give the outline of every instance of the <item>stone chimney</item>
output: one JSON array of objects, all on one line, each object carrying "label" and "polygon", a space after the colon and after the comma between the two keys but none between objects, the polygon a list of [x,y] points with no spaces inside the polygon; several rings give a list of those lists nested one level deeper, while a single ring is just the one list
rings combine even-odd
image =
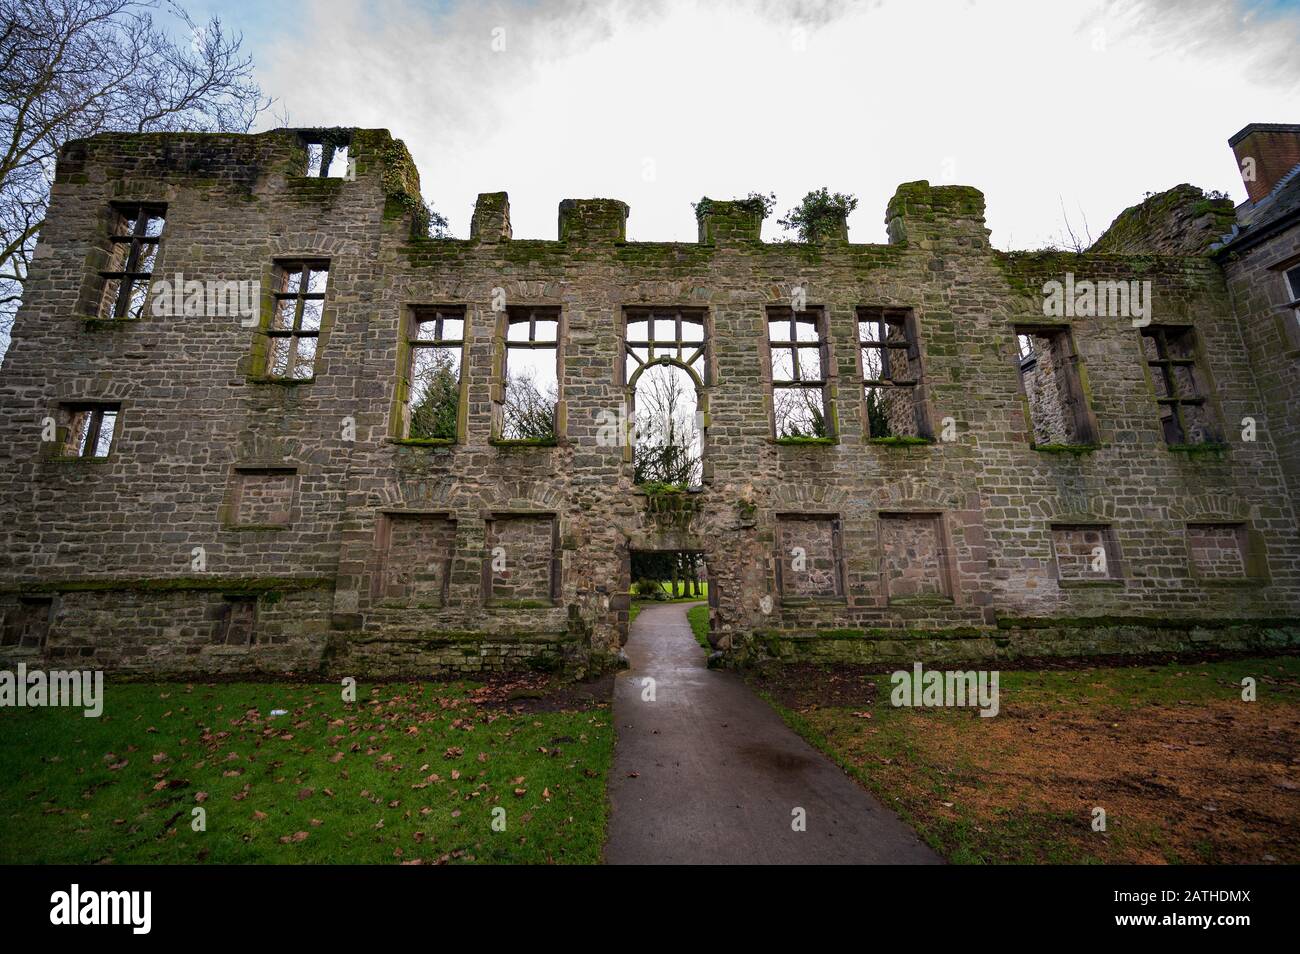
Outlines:
[{"label": "stone chimney", "polygon": [[1300,164],[1300,124],[1250,123],[1228,140],[1235,154],[1250,201],[1254,203],[1268,195],[1281,178]]}]

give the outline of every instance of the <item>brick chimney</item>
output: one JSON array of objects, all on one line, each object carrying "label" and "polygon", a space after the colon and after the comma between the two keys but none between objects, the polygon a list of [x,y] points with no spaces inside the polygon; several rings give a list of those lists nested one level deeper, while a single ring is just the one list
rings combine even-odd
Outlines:
[{"label": "brick chimney", "polygon": [[1250,200],[1253,204],[1268,195],[1280,179],[1300,164],[1300,124],[1250,123],[1227,141],[1233,149]]}]

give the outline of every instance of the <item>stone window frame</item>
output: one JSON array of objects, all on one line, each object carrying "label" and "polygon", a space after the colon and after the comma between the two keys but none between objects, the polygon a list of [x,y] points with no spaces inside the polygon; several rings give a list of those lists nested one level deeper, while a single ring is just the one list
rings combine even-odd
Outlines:
[{"label": "stone window frame", "polygon": [[[854,359],[857,373],[862,432],[864,443],[880,446],[903,445],[927,445],[935,443],[933,417],[930,407],[929,394],[921,345],[920,322],[914,307],[895,305],[857,305],[854,310]],[[896,387],[900,386],[912,388],[917,435],[909,438],[896,436],[872,437],[867,398],[868,387]],[[914,382],[896,382],[892,377],[875,379],[867,377],[861,354],[864,346],[879,348],[887,355],[890,349],[907,350],[909,364],[917,368]],[[885,342],[863,342],[861,328],[864,321],[900,321],[904,331],[905,341],[898,345],[889,345]]]},{"label": "stone window frame", "polygon": [[[117,323],[143,320],[147,314],[150,294],[150,284],[161,257],[167,218],[167,203],[147,200],[109,202],[104,268],[97,272],[94,297],[90,303],[91,320],[106,323]],[[152,264],[148,272],[139,269],[141,250],[147,246],[153,246]],[[138,314],[131,316],[129,307],[133,290],[143,288]],[[114,266],[118,247],[127,247],[119,270],[108,266]],[[110,299],[108,292],[113,281],[118,282],[117,293]],[[149,223],[155,220],[162,222],[155,233],[150,231]],[[133,218],[135,224],[131,229],[123,230]]]},{"label": "stone window frame", "polygon": [[451,577],[459,541],[459,523],[454,513],[447,510],[407,509],[384,509],[378,513],[374,544],[375,557],[372,564],[370,594],[372,602],[380,608],[396,608],[397,597],[390,596],[386,591],[385,581],[389,560],[389,550],[393,525],[397,520],[442,520],[451,524],[453,547],[443,558],[443,577],[437,602],[431,605],[413,604],[409,601],[403,601],[402,609],[421,608],[441,609],[449,605]]},{"label": "stone window frame", "polygon": [[[1125,586],[1127,581],[1126,566],[1114,525],[1107,521],[1082,516],[1074,518],[1067,517],[1050,521],[1048,525],[1048,544],[1053,556],[1050,566],[1050,576],[1060,588],[1068,589],[1077,588]],[[1055,534],[1057,530],[1095,530],[1100,533],[1106,553],[1107,573],[1105,577],[1070,579],[1061,578],[1059,556],[1056,546]]]},{"label": "stone window frame", "polygon": [[[266,463],[250,462],[231,465],[227,484],[227,488],[221,508],[219,520],[223,530],[237,532],[280,532],[292,529],[299,516],[299,496],[302,473],[298,465],[291,463]],[[288,520],[284,524],[238,523],[242,487],[240,477],[249,474],[290,474],[293,478]]]},{"label": "stone window frame", "polygon": [[[320,361],[333,325],[332,291],[336,285],[333,259],[313,254],[299,255],[280,255],[273,258],[263,271],[262,316],[254,335],[249,362],[248,380],[252,383],[289,387],[309,385],[316,380]],[[269,372],[273,351],[272,342],[278,339],[289,339],[291,360],[296,361],[297,341],[302,338],[313,338],[315,342],[310,376],[298,377],[274,375]],[[291,273],[305,268],[327,273],[324,291],[315,292],[300,288],[296,293],[281,289]],[[301,329],[302,312],[306,301],[321,301],[319,326],[314,329]],[[280,301],[294,301],[292,328],[274,328],[277,306]]]},{"label": "stone window frame", "polygon": [[[4,612],[3,624],[0,628],[0,646],[9,651],[29,651],[35,653],[40,653],[46,651],[55,616],[56,602],[54,595],[32,595],[22,594]],[[36,637],[35,645],[30,644],[29,633],[25,630],[19,631],[20,615],[35,607],[38,614],[42,606],[45,614],[42,628]],[[22,619],[23,624],[31,621]]]},{"label": "stone window frame", "polygon": [[[55,439],[43,445],[43,456],[45,460],[65,464],[88,465],[101,465],[116,459],[120,447],[126,414],[125,402],[114,400],[70,399],[58,403],[53,410],[52,415],[55,422]],[[85,448],[91,447],[92,441],[96,443],[103,433],[103,419],[110,412],[114,414],[109,445],[104,455],[69,453],[68,448],[73,436],[73,430],[79,416],[85,414],[91,415],[85,439]]]},{"label": "stone window frame", "polygon": [[[877,545],[877,586],[885,605],[891,607],[928,606],[952,606],[958,603],[958,591],[955,561],[948,516],[945,511],[925,509],[894,509],[878,511],[876,515]],[[943,594],[938,596],[894,598],[890,595],[885,571],[884,521],[892,518],[928,518],[934,520],[936,527],[936,538],[939,549],[940,576],[944,590]]]},{"label": "stone window frame", "polygon": [[1296,357],[1300,351],[1300,257],[1293,257],[1273,267],[1279,272],[1281,286],[1285,300],[1278,306],[1281,337],[1291,350],[1289,357]]},{"label": "stone window frame", "polygon": [[[1089,399],[1091,393],[1086,366],[1076,344],[1073,327],[1069,323],[1015,322],[1013,326],[1013,339],[1015,344],[1018,390],[1025,417],[1029,448],[1038,452],[1095,450],[1099,448],[1101,439],[1100,427]],[[1037,351],[1032,351],[1027,356],[1020,342],[1021,335],[1035,335],[1040,336],[1063,335],[1067,351],[1067,378],[1076,411],[1074,424],[1081,441],[1071,444],[1039,445],[1034,442],[1034,422],[1024,379],[1025,365],[1030,361],[1037,361]]]},{"label": "stone window frame", "polygon": [[[390,421],[389,439],[392,443],[415,446],[445,446],[465,443],[468,420],[468,394],[469,376],[466,372],[469,358],[471,333],[470,311],[464,303],[421,304],[407,304],[402,310],[397,362],[397,375]],[[456,432],[451,438],[419,438],[409,436],[409,402],[411,373],[416,351],[422,348],[450,347],[456,345],[460,347]],[[461,339],[443,339],[441,322],[449,318],[461,320]],[[436,339],[422,339],[418,337],[418,327],[423,321],[437,321]]]},{"label": "stone window frame", "polygon": [[[1182,533],[1190,578],[1202,585],[1231,587],[1267,585],[1271,580],[1265,538],[1251,520],[1220,517],[1196,517],[1184,521]],[[1197,568],[1192,552],[1191,539],[1191,528],[1197,526],[1238,528],[1240,535],[1240,543],[1243,561],[1243,577],[1215,577],[1203,575]]]},{"label": "stone window frame", "polygon": [[[494,336],[494,354],[491,395],[492,407],[491,435],[489,443],[502,447],[553,447],[565,444],[567,417],[564,371],[567,324],[566,310],[559,304],[521,304],[509,305],[499,313]],[[553,346],[555,351],[557,396],[554,419],[554,433],[550,439],[512,439],[501,436],[502,421],[505,398],[505,379],[509,364],[508,350],[528,348],[539,349]],[[556,341],[537,342],[535,338],[536,330],[532,326],[528,341],[509,341],[509,327],[524,320],[536,321],[539,312],[546,313],[539,317],[556,321]]]},{"label": "stone window frame", "polygon": [[[826,306],[819,304],[808,304],[799,312],[789,305],[772,304],[765,307],[762,346],[763,378],[769,402],[769,441],[778,445],[802,446],[813,445],[834,445],[839,443],[839,431],[835,406],[836,376],[831,340],[829,312]],[[821,436],[779,436],[777,415],[777,390],[820,390],[823,416],[827,433]],[[774,349],[791,351],[792,355],[801,350],[817,350],[822,378],[814,380],[800,380],[798,363],[792,363],[794,377],[789,381],[777,382],[773,368]],[[790,323],[790,340],[773,342],[771,335],[773,323],[787,318]],[[815,341],[801,341],[796,338],[799,323],[812,324],[817,337]]]},{"label": "stone window frame", "polygon": [[[1170,443],[1165,431],[1164,419],[1157,415],[1156,423],[1167,450],[1181,451],[1211,448],[1227,448],[1223,438],[1222,417],[1213,396],[1216,392],[1199,329],[1192,323],[1154,323],[1139,328],[1138,347],[1151,396],[1157,407],[1169,406],[1173,409],[1174,419],[1184,441]],[[1211,439],[1196,443],[1186,442],[1187,430],[1181,409],[1184,405],[1204,407]],[[1198,395],[1185,398],[1178,394],[1176,377],[1171,371],[1178,366],[1191,367],[1202,386]],[[1168,336],[1170,332],[1191,335],[1191,358],[1167,358]],[[1158,366],[1165,384],[1167,397],[1160,397],[1155,382],[1155,371]],[[1148,359],[1143,338],[1150,338],[1156,343],[1157,359]]]},{"label": "stone window frame", "polygon": [[[507,511],[493,511],[484,518],[484,549],[480,586],[482,603],[486,608],[509,609],[551,609],[559,605],[561,600],[562,558],[560,517],[556,511]],[[552,547],[549,574],[549,596],[546,600],[526,601],[538,605],[518,606],[514,601],[497,599],[493,596],[492,579],[492,550],[495,544],[494,523],[517,519],[534,519],[549,518],[552,526]]]},{"label": "stone window frame", "polygon": [[[622,382],[626,413],[625,438],[623,444],[625,464],[630,466],[634,463],[635,441],[631,426],[635,416],[635,395],[637,383],[644,370],[657,364],[666,364],[681,368],[693,379],[696,391],[696,408],[701,424],[701,484],[709,483],[713,475],[709,449],[710,397],[715,379],[712,313],[707,307],[696,305],[651,305],[639,304],[626,305],[621,309],[619,335],[623,345],[618,358],[618,380]],[[648,329],[653,337],[654,320],[673,317],[676,337],[670,341],[652,338],[631,340],[628,336],[630,324],[644,320],[651,322]],[[665,345],[676,348],[677,358],[663,356],[644,362],[632,350],[637,347],[660,347]],[[703,336],[700,343],[683,338],[681,331],[683,323],[700,324]],[[638,362],[637,370],[628,376],[627,370],[628,357]],[[701,361],[702,373],[698,373],[689,366],[698,357]],[[697,345],[701,346],[687,358],[685,352]]]},{"label": "stone window frame", "polygon": [[[299,138],[305,154],[305,162],[303,174],[292,178],[305,178],[315,180],[349,181],[354,178],[356,161],[352,151],[354,130],[328,129],[330,130],[305,130],[299,132]],[[344,173],[340,176],[332,176],[328,174],[341,151],[344,157]],[[313,147],[319,147],[320,153],[316,161],[316,171],[312,172],[313,160]]]},{"label": "stone window frame", "polygon": [[[216,634],[213,644],[227,649],[248,650],[258,645],[259,598],[255,595],[242,593],[222,594],[215,628]],[[247,612],[247,640],[233,643],[230,641],[236,625],[242,622],[241,618],[236,612],[237,608],[241,614]]]},{"label": "stone window frame", "polygon": [[773,516],[778,546],[780,542],[780,526],[782,521],[830,521],[832,525],[832,554],[835,564],[835,595],[787,595],[784,590],[784,567],[789,557],[788,553],[777,552],[775,560],[775,591],[782,606],[818,605],[831,604],[848,604],[847,566],[844,553],[843,530],[843,515],[838,512],[790,511],[778,511]]}]

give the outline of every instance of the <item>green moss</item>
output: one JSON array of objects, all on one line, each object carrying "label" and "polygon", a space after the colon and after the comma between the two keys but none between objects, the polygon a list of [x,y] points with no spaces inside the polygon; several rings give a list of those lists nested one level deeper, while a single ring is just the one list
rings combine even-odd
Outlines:
[{"label": "green moss", "polygon": [[1068,444],[1031,444],[1030,448],[1035,451],[1043,453],[1081,456],[1100,449],[1100,444],[1073,445]]},{"label": "green moss", "polygon": [[921,446],[933,444],[935,442],[928,438],[913,436],[890,436],[892,437],[874,438],[869,438],[867,442],[872,445],[883,446]]},{"label": "green moss", "polygon": [[816,446],[835,445],[839,443],[838,439],[833,437],[801,436],[788,436],[773,439],[773,443],[784,446],[806,446],[811,445]]},{"label": "green moss", "polygon": [[553,447],[558,445],[557,439],[553,436],[544,438],[527,438],[513,439],[495,438],[490,441],[491,445],[503,448],[522,447]]},{"label": "green moss", "polygon": [[1023,617],[999,616],[996,623],[998,629],[1052,629],[1057,628],[1142,627],[1183,630],[1200,629],[1218,629],[1238,627],[1283,628],[1300,626],[1300,618],[1242,618],[1234,619],[1209,617],[1194,619],[1137,616],[1041,617]]},{"label": "green moss", "polygon": [[488,608],[505,609],[551,609],[556,605],[549,601],[525,599],[519,600],[492,600],[487,603]]},{"label": "green moss", "polygon": [[0,588],[3,593],[58,592],[157,592],[219,591],[227,593],[267,593],[284,590],[332,589],[336,583],[333,577],[212,577],[108,578],[34,582],[8,585]]},{"label": "green moss", "polygon": [[395,445],[415,447],[438,447],[453,446],[457,444],[456,438],[407,438],[388,438],[389,442]]},{"label": "green moss", "polygon": [[1229,450],[1229,445],[1220,443],[1199,443],[1197,444],[1175,444],[1167,445],[1167,449],[1172,452],[1184,453],[1192,456],[1203,455],[1218,457],[1225,456]]},{"label": "green moss", "polygon": [[688,489],[683,485],[673,484],[657,481],[650,481],[637,485],[637,490],[649,496],[668,495],[682,495],[687,493]]}]

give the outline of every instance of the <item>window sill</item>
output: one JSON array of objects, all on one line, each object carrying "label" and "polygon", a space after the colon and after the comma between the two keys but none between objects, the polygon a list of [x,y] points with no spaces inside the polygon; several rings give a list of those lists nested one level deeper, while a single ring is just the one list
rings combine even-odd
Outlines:
[{"label": "window sill", "polygon": [[1106,587],[1124,587],[1126,580],[1119,578],[1106,578],[1104,579],[1085,579],[1057,580],[1058,586],[1063,589]]},{"label": "window sill", "polygon": [[1036,444],[1030,443],[1030,449],[1038,453],[1053,454],[1062,454],[1080,456],[1102,449],[1100,444]]},{"label": "window sill", "polygon": [[290,530],[291,526],[287,524],[251,524],[243,525],[227,524],[222,527],[223,531],[234,532],[278,532]]},{"label": "window sill", "polygon": [[769,438],[771,443],[778,446],[800,447],[805,446],[831,446],[840,444],[838,438],[828,437],[787,437],[783,438]]},{"label": "window sill", "polygon": [[1212,587],[1247,587],[1266,586],[1271,583],[1271,578],[1265,577],[1218,578],[1214,577],[1194,577],[1195,582]]},{"label": "window sill", "polygon": [[316,379],[315,375],[308,378],[282,378],[259,375],[248,376],[247,380],[250,384],[267,385],[272,385],[286,387],[294,387],[312,384]]},{"label": "window sill", "polygon": [[1175,444],[1165,445],[1170,452],[1189,454],[1187,455],[1208,454],[1218,456],[1226,455],[1229,450],[1229,445],[1222,443],[1201,443],[1197,444]]},{"label": "window sill", "polygon": [[541,600],[491,600],[484,604],[486,609],[511,610],[554,609],[556,605],[555,601]]},{"label": "window sill", "polygon": [[790,596],[780,598],[780,606],[787,608],[792,608],[831,605],[847,605],[847,598],[843,596]]},{"label": "window sill", "polygon": [[883,438],[868,438],[867,444],[874,446],[893,447],[904,447],[929,446],[935,443],[932,439],[919,437],[887,437]]},{"label": "window sill", "polygon": [[86,316],[79,317],[85,331],[125,327],[142,323],[142,318],[105,318]]},{"label": "window sill", "polygon": [[386,440],[391,444],[398,446],[417,447],[444,447],[455,446],[459,441],[454,438],[400,438],[390,437]]},{"label": "window sill", "polygon": [[42,458],[42,462],[63,466],[95,466],[109,464],[112,459],[112,455],[101,457],[84,457],[60,455],[49,455]]},{"label": "window sill", "polygon": [[955,605],[955,601],[949,597],[927,596],[916,597],[894,598],[889,599],[887,605],[893,607],[916,607],[939,606],[950,606]]},{"label": "window sill", "polygon": [[504,448],[531,448],[536,447],[547,448],[560,446],[558,438],[542,439],[524,439],[510,440],[497,438],[489,441],[489,445]]}]

